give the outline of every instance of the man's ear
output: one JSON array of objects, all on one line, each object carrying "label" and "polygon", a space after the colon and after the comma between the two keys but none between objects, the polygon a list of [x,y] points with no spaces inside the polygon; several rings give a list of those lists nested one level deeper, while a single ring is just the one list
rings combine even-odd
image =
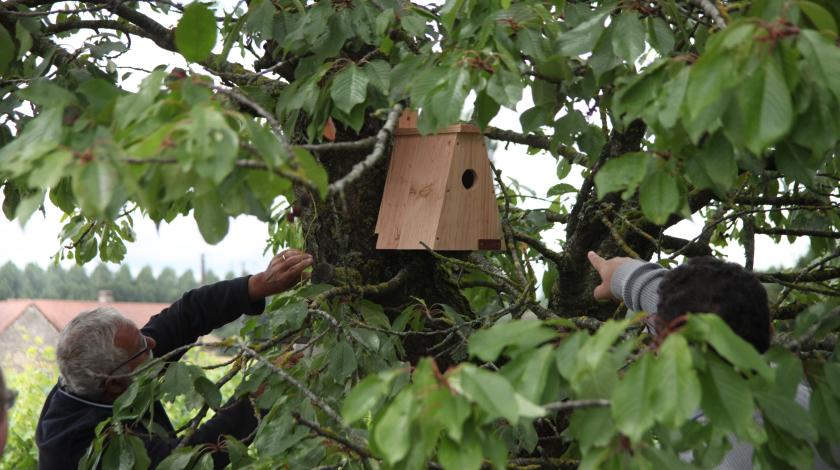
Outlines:
[{"label": "man's ear", "polygon": [[127,380],[123,378],[111,377],[105,379],[104,386],[103,386],[105,393],[105,397],[113,397],[114,399],[127,389]]}]

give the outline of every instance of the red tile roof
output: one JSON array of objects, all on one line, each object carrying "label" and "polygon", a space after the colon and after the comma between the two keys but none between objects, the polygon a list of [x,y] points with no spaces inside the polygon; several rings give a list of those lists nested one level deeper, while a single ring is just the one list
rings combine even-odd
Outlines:
[{"label": "red tile roof", "polygon": [[30,305],[34,305],[59,332],[76,316],[82,312],[107,305],[114,308],[130,319],[139,327],[145,325],[152,316],[170,305],[163,303],[115,302],[105,304],[94,301],[61,300],[41,299],[13,299],[0,302],[0,332],[5,331]]}]

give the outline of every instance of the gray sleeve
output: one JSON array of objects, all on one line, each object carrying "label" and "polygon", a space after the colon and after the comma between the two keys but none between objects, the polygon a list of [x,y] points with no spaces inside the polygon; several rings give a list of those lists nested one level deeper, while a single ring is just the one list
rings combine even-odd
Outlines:
[{"label": "gray sleeve", "polygon": [[614,296],[624,301],[628,308],[633,311],[644,311],[650,314],[656,314],[659,297],[658,289],[663,277],[669,271],[656,263],[649,263],[639,260],[632,260],[618,267],[613,274],[610,287]]}]

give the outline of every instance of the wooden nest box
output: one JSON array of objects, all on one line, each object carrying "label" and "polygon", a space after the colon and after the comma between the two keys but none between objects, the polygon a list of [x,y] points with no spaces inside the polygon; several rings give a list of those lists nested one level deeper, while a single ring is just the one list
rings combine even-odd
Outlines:
[{"label": "wooden nest box", "polygon": [[501,228],[490,166],[482,132],[475,126],[464,124],[450,126],[433,135],[421,136],[416,128],[417,112],[407,110],[402,115],[395,133],[395,140],[375,231],[378,236],[376,249],[424,250],[421,241],[434,250],[472,251],[477,250],[499,250],[502,246]]}]

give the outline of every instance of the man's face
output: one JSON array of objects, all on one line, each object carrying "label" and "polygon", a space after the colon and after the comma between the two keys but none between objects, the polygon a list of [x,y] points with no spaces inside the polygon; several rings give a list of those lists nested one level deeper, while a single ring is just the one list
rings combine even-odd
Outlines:
[{"label": "man's face", "polygon": [[[142,335],[138,328],[133,324],[123,324],[118,330],[114,338],[114,345],[125,351],[131,356],[137,355],[126,364],[124,368],[121,367],[120,375],[133,371],[144,362],[152,358],[151,350],[157,345],[153,338]],[[122,377],[107,378],[105,384],[106,396],[113,399],[120,395],[130,384],[130,379]],[[136,355],[148,347],[149,351]]]}]

